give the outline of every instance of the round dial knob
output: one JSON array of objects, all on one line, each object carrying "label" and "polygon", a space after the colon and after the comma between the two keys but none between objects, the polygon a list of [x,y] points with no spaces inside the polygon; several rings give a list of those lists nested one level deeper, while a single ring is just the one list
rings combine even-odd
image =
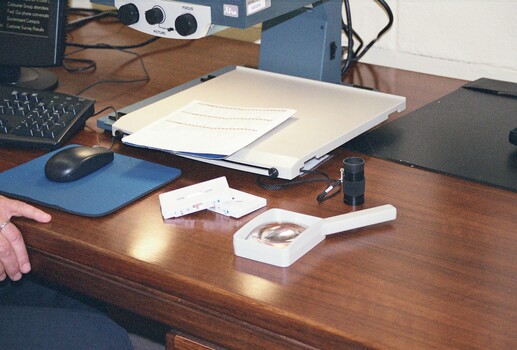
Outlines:
[{"label": "round dial knob", "polygon": [[118,10],[118,15],[119,19],[123,24],[127,25],[131,25],[137,23],[139,20],[139,11],[137,7],[137,6],[132,3],[127,3],[129,4],[122,5]]},{"label": "round dial knob", "polygon": [[178,16],[175,21],[175,28],[176,32],[182,36],[187,36],[192,34],[196,32],[197,28],[197,20],[192,14],[188,13]]},{"label": "round dial knob", "polygon": [[164,14],[162,9],[157,7],[155,7],[145,12],[145,17],[148,23],[152,25],[158,24],[163,22],[164,18]]}]

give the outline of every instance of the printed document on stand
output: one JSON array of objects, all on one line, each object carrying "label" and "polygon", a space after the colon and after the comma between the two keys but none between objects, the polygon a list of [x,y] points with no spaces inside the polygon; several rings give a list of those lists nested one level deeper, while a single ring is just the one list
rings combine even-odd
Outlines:
[{"label": "printed document on stand", "polygon": [[124,143],[134,146],[155,149],[192,156],[215,159],[224,159],[253,142],[288,119],[296,113],[294,109],[228,106],[197,101],[192,102],[122,139]]}]

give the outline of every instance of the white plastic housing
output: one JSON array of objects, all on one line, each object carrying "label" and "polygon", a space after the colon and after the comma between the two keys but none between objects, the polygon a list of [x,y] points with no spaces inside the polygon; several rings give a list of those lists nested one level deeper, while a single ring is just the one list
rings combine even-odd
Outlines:
[{"label": "white plastic housing", "polygon": [[[115,0],[115,5],[118,9],[122,6],[128,4],[133,4],[138,8],[139,16],[138,22],[128,26],[134,29],[151,35],[156,36],[174,39],[199,39],[219,30],[227,28],[222,26],[216,26],[212,25],[211,12],[211,7],[207,6],[170,0],[146,0],[142,1],[134,0]],[[175,29],[175,24],[176,18],[185,14],[190,14],[194,16],[197,22],[197,28],[195,32],[189,35],[185,36],[180,35]],[[157,24],[150,24],[146,21],[145,12],[153,8],[158,8],[164,13],[164,18],[162,22]]]},{"label": "white plastic housing", "polygon": [[[322,241],[327,235],[388,221],[396,219],[396,208],[390,205],[381,206],[340,215],[324,219],[280,209],[271,209],[255,217],[236,232],[233,239],[235,255],[273,265],[281,267],[289,266]],[[261,243],[255,239],[246,239],[256,227],[273,222],[285,222],[294,223],[308,227],[285,247],[273,246]]]}]

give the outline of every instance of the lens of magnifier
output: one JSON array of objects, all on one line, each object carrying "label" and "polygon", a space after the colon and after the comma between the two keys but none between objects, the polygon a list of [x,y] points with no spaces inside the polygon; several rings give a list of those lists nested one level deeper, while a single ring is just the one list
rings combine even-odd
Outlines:
[{"label": "lens of magnifier", "polygon": [[364,171],[364,159],[357,157],[350,157],[345,159],[344,160],[343,190],[344,192],[344,203],[355,206],[355,205],[359,205],[364,203],[365,182]]}]

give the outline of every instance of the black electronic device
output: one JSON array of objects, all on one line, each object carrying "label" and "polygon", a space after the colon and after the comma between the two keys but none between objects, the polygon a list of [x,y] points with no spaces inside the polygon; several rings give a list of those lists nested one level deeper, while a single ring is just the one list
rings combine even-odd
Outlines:
[{"label": "black electronic device", "polygon": [[94,114],[94,101],[86,98],[50,91],[41,91],[0,85],[0,145],[46,149],[55,149],[60,147],[85,125],[86,120]]},{"label": "black electronic device", "polygon": [[46,177],[50,180],[58,182],[67,182],[77,180],[94,172],[110,163],[114,160],[114,155],[112,151],[103,147],[76,146],[64,149],[56,153],[47,161],[44,169]]},{"label": "black electronic device", "polygon": [[0,1],[0,84],[17,86],[40,90],[56,88],[58,82],[57,78],[52,72],[38,67],[52,67],[61,65],[64,56],[66,33],[66,19],[68,0],[12,0],[8,1]]}]

